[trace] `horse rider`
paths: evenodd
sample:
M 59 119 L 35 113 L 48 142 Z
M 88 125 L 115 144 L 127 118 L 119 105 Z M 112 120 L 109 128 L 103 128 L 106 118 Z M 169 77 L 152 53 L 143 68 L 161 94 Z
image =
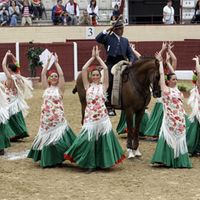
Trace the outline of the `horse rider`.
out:
M 106 64 L 108 66 L 109 76 L 109 86 L 107 91 L 108 95 L 107 106 L 109 116 L 115 116 L 116 114 L 114 109 L 112 108 L 111 103 L 111 95 L 113 83 L 113 76 L 111 73 L 111 68 L 117 63 L 122 60 L 126 60 L 128 59 L 131 63 L 135 61 L 136 59 L 132 50 L 129 43 L 128 39 L 124 37 L 122 37 L 124 29 L 124 25 L 122 20 L 117 20 L 113 25 L 113 26 L 106 30 L 104 30 L 96 36 L 96 41 L 104 45 L 106 52 L 107 55 Z

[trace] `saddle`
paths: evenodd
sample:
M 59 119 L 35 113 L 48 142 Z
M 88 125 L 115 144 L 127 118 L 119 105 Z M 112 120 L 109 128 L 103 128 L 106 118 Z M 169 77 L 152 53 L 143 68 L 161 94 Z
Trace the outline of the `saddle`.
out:
M 111 72 L 113 75 L 113 85 L 111 97 L 111 104 L 116 108 L 120 109 L 122 106 L 121 96 L 122 80 L 122 76 L 121 76 L 126 68 L 129 66 L 129 62 L 125 60 L 123 60 L 119 62 L 112 67 Z

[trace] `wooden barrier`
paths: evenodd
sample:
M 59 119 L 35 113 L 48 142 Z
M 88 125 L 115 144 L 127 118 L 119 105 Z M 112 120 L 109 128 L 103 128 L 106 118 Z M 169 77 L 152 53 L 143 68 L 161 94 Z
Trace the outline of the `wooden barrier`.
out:
M 97 45 L 96 40 L 67 40 L 66 42 L 54 43 L 35 43 L 35 46 L 41 47 L 45 49 L 46 48 L 53 52 L 57 52 L 59 58 L 59 62 L 63 69 L 66 81 L 70 81 L 74 80 L 74 55 L 73 42 L 76 42 L 78 47 L 78 70 L 80 71 L 85 62 L 90 58 L 92 46 Z M 195 62 L 191 59 L 196 55 L 200 54 L 200 40 L 186 40 L 184 41 L 175 41 L 173 50 L 177 58 L 178 62 L 177 70 L 193 70 L 195 66 Z M 149 41 L 147 42 L 135 42 L 137 50 L 144 56 L 154 56 L 155 52 L 160 50 L 162 43 L 161 41 Z M 28 43 L 19 43 L 19 55 L 22 75 L 26 76 L 30 76 L 30 72 L 28 66 L 27 52 L 29 45 Z M 9 48 L 15 54 L 15 43 L 5 43 L 0 45 L 0 57 L 2 61 L 3 57 Z M 103 46 L 101 46 L 101 55 L 104 60 L 106 59 L 106 54 Z M 37 72 L 37 76 L 40 76 L 41 68 L 38 68 Z M 2 69 L 0 66 L 0 72 Z

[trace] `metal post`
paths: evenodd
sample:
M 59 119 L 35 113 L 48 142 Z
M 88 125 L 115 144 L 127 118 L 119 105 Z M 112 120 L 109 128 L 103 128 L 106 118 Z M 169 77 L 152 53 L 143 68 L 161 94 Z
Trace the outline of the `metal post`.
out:
M 16 42 L 15 47 L 16 55 L 16 59 L 19 64 L 20 64 L 19 53 L 19 42 Z
M 73 48 L 74 62 L 74 79 L 75 81 L 78 75 L 78 54 L 77 43 L 75 42 L 73 42 Z

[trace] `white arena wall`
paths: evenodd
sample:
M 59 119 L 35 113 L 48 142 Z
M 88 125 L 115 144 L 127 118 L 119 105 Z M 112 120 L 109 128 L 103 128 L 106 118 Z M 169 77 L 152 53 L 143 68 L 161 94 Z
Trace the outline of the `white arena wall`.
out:
M 98 26 L 94 27 L 76 26 L 33 26 L 29 27 L 0 27 L 0 43 L 24 42 L 28 42 L 33 40 L 35 42 L 47 43 L 56 42 L 65 42 L 67 38 L 70 40 L 89 39 L 93 39 L 100 32 L 105 29 L 109 29 L 109 26 Z M 124 36 L 127 37 L 131 41 L 182 41 L 185 39 L 200 39 L 200 25 L 131 25 L 129 26 L 125 26 L 124 32 Z M 88 34 L 91 29 L 92 35 L 88 37 Z

